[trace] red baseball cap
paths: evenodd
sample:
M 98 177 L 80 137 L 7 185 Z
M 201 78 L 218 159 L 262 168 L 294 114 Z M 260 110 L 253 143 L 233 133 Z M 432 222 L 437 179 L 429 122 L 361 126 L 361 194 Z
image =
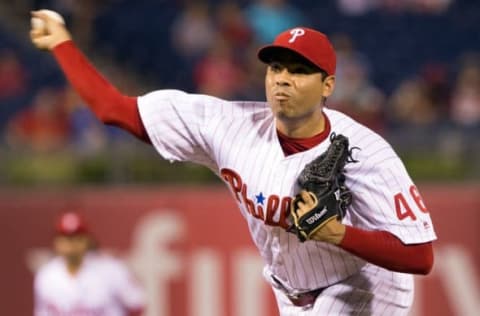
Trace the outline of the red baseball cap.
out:
M 87 225 L 84 219 L 78 213 L 74 212 L 66 212 L 61 215 L 58 219 L 55 226 L 56 233 L 60 235 L 65 235 L 67 236 L 81 234 L 87 234 L 88 230 Z
M 258 54 L 259 59 L 265 63 L 269 63 L 272 59 L 278 49 L 288 49 L 302 56 L 323 70 L 329 75 L 334 75 L 336 66 L 336 53 L 331 43 L 326 35 L 318 31 L 304 27 L 294 27 L 296 28 L 289 29 L 279 34 L 271 45 L 265 46 L 259 49 Z

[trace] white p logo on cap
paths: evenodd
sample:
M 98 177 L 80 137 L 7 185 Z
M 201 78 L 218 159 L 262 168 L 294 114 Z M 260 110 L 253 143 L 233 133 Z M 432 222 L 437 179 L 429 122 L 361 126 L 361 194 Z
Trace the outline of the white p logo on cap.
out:
M 296 40 L 297 37 L 302 36 L 305 34 L 305 30 L 301 28 L 295 28 L 291 30 L 290 33 L 292 36 L 289 40 L 289 41 L 287 42 L 292 43 Z

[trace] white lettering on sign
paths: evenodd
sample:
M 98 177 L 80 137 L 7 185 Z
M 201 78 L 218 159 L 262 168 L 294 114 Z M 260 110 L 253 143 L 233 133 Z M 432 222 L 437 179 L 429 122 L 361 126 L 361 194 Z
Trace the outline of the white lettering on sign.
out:
M 170 316 L 169 306 L 171 301 L 170 285 L 174 281 L 178 281 L 184 276 L 185 270 L 185 259 L 180 252 L 170 248 L 171 244 L 184 239 L 186 234 L 186 225 L 184 220 L 176 211 L 166 210 L 156 210 L 142 218 L 136 226 L 133 237 L 133 248 L 131 252 L 131 263 L 140 280 L 145 287 L 147 294 L 147 305 L 146 316 Z
M 228 268 L 226 259 L 219 250 L 207 247 L 198 247 L 189 253 L 171 247 L 172 243 L 177 243 L 187 240 L 187 221 L 181 216 L 179 210 L 153 210 L 141 219 L 135 228 L 129 262 L 146 289 L 148 302 L 145 316 L 170 316 L 174 314 L 169 307 L 172 297 L 171 286 L 173 282 L 186 281 L 187 287 L 184 296 L 186 307 L 185 313 L 189 316 L 215 316 L 226 315 L 241 316 L 245 315 L 254 316 L 266 315 L 269 289 L 269 285 L 264 279 L 262 273 L 264 262 L 255 250 L 242 248 L 234 249 L 231 261 L 232 266 Z M 232 307 L 227 306 L 228 299 L 227 295 L 232 295 Z M 234 281 L 229 285 L 226 283 L 226 279 Z
M 467 249 L 460 245 L 451 244 L 436 250 L 436 256 L 437 258 L 435 267 L 432 273 L 440 278 L 444 285 L 444 288 L 455 315 L 477 315 L 480 308 L 480 288 L 477 279 L 478 271 L 471 253 Z

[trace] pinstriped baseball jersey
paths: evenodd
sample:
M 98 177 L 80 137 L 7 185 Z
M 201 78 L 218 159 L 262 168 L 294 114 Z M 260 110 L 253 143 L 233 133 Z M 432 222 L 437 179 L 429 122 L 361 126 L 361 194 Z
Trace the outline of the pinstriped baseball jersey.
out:
M 282 316 L 305 316 L 342 315 L 349 316 L 353 315 L 360 316 L 382 315 L 393 316 L 406 315 L 413 300 L 413 278 L 405 274 L 393 272 L 371 264 L 366 264 L 358 273 L 325 289 L 318 297 L 311 308 L 306 309 L 301 307 L 293 306 L 284 293 L 280 290 L 274 287 L 273 289 Z
M 287 156 L 283 153 L 277 134 L 274 117 L 266 102 L 230 102 L 209 96 L 188 94 L 177 90 L 161 90 L 139 97 L 138 104 L 142 120 L 153 144 L 164 158 L 173 161 L 190 161 L 205 165 L 219 175 L 230 189 L 247 223 L 252 237 L 266 263 L 266 275 L 274 274 L 288 290 L 305 291 L 337 283 L 369 267 L 379 268 L 331 244 L 314 241 L 300 243 L 295 235 L 286 232 L 288 211 L 291 198 L 297 193 L 296 178 L 306 164 L 325 151 L 330 143 L 328 139 L 306 151 Z M 353 152 L 353 158 L 359 162 L 346 164 L 346 183 L 353 193 L 353 201 L 342 223 L 365 229 L 390 231 L 406 244 L 427 242 L 436 238 L 429 215 L 417 190 L 397 155 L 384 139 L 340 112 L 324 108 L 324 114 L 331 124 L 331 133 L 342 134 L 349 138 L 351 147 L 358 147 Z M 401 280 L 406 292 L 412 289 L 411 275 L 389 272 Z
M 94 253 L 90 253 L 84 257 L 81 268 L 74 277 L 70 274 L 62 257 L 56 257 L 40 268 L 35 276 L 34 287 L 35 303 L 34 316 L 92 315 L 103 316 L 122 316 L 129 315 L 129 311 L 143 310 L 144 304 L 144 297 L 142 289 L 135 282 L 123 263 L 111 257 Z

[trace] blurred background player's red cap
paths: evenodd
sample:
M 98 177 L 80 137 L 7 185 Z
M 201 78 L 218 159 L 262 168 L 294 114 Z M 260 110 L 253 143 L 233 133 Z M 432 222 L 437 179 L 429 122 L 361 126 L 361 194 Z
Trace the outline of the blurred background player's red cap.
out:
M 259 59 L 265 63 L 269 63 L 272 59 L 272 58 L 279 49 L 288 49 L 299 54 L 323 70 L 329 75 L 334 75 L 336 67 L 336 53 L 331 43 L 326 35 L 318 31 L 304 27 L 297 27 L 295 28 L 289 29 L 279 34 L 271 45 L 263 46 L 258 52 Z
M 88 229 L 87 224 L 84 219 L 81 215 L 75 212 L 69 211 L 71 212 L 66 212 L 60 215 L 60 216 L 57 220 L 55 227 L 57 234 L 61 235 L 65 235 L 88 234 Z

